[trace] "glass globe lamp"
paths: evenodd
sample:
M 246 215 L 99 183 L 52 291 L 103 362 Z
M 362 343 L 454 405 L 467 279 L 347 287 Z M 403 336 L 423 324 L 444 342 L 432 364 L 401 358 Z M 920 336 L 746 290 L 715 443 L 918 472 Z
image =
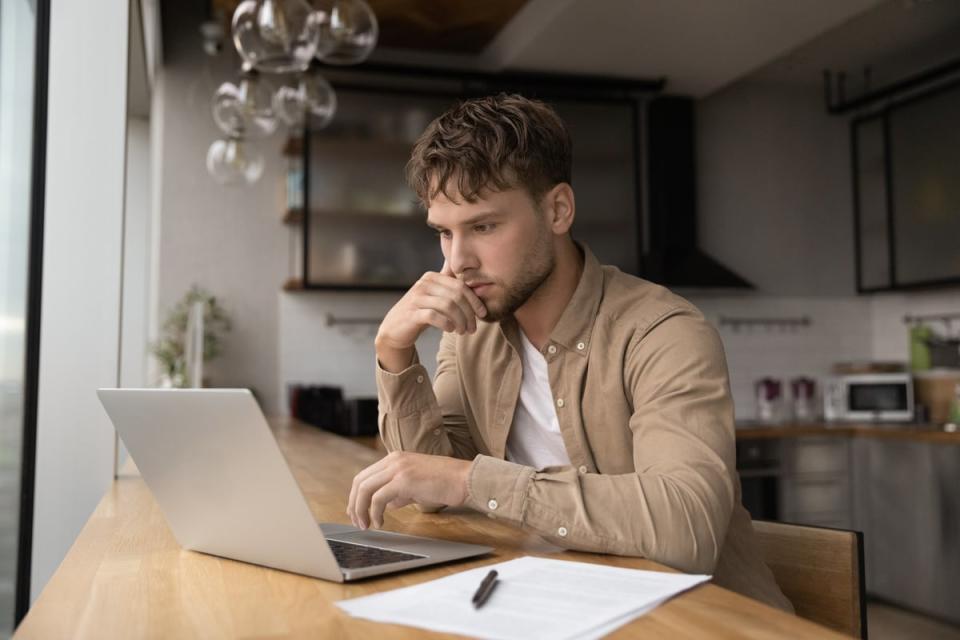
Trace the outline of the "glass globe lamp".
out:
M 241 138 L 232 136 L 227 138 L 214 141 L 209 148 L 206 159 L 207 170 L 214 179 L 221 184 L 227 185 L 236 184 L 251 184 L 257 181 L 263 173 L 264 163 L 262 154 Z
M 232 34 L 235 47 L 243 60 L 257 70 L 272 73 L 286 73 L 306 70 L 311 58 L 316 54 L 320 36 L 320 17 L 306 0 L 245 0 L 237 6 L 232 19 Z
M 328 81 L 317 73 L 301 75 L 296 85 L 280 87 L 274 95 L 273 105 L 277 118 L 293 129 L 303 127 L 309 119 L 310 129 L 320 129 L 328 125 L 335 115 L 337 104 L 335 91 Z
M 254 71 L 247 71 L 241 77 L 237 84 L 226 82 L 222 84 L 215 93 L 212 104 L 212 113 L 214 121 L 224 134 L 249 138 L 259 138 L 271 135 L 277 129 L 277 120 L 273 111 L 271 90 L 267 83 Z
M 371 53 L 375 47 L 378 39 L 379 29 L 375 13 L 364 0 L 321 0 L 316 3 L 316 20 L 319 24 L 320 38 L 316 56 L 325 63 L 336 65 L 351 65 L 363 62 Z

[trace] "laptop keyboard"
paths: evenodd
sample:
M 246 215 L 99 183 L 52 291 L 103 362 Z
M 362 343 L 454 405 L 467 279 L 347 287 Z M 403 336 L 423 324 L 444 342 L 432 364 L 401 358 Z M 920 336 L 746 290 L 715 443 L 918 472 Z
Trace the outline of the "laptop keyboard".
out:
M 419 555 L 390 550 L 327 539 L 327 543 L 333 552 L 338 563 L 344 569 L 362 568 L 417 559 L 427 557 Z

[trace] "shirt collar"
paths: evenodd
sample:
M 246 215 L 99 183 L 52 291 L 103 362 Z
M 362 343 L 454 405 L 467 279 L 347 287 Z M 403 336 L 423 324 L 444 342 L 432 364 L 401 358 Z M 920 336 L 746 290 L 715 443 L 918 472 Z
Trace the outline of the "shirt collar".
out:
M 583 254 L 584 262 L 582 274 L 573 295 L 550 336 L 550 341 L 559 345 L 585 358 L 589 349 L 589 342 L 603 293 L 603 272 L 600 264 L 589 248 L 584 245 L 577 243 Z
M 557 324 L 551 333 L 549 343 L 558 345 L 585 358 L 589 350 L 590 339 L 603 292 L 603 272 L 600 264 L 589 248 L 577 242 L 578 248 L 582 251 L 584 260 L 583 270 L 576 288 Z M 519 354 L 523 350 L 516 319 L 512 315 L 501 321 L 501 332 Z

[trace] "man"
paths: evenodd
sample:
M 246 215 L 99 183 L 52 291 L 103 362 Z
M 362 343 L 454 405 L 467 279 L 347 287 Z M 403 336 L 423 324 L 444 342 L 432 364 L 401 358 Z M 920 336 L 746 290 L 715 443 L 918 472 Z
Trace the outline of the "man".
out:
M 646 557 L 687 572 L 711 573 L 718 584 L 791 612 L 792 608 L 757 553 L 749 515 L 742 505 L 735 460 L 733 414 L 724 355 L 718 336 L 694 306 L 664 288 L 601 264 L 570 236 L 576 203 L 571 183 L 571 140 L 561 120 L 549 106 L 513 94 L 462 102 L 430 124 L 413 149 L 406 176 L 428 211 L 427 224 L 436 230 L 445 260 L 441 271 L 426 273 L 385 316 L 376 338 L 381 435 L 391 454 L 355 476 L 347 510 L 355 525 L 381 527 L 384 510 L 416 503 L 430 507 L 463 505 L 532 531 L 565 548 Z M 431 325 L 443 331 L 433 389 L 413 347 L 419 335 Z

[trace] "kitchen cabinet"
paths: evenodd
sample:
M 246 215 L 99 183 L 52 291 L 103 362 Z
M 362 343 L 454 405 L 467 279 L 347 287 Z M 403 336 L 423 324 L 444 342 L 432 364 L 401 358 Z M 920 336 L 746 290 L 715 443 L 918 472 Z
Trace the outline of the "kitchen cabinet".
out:
M 866 593 L 960 625 L 960 434 L 931 429 L 928 425 L 849 424 L 737 429 L 737 467 L 741 477 L 744 504 L 755 518 L 859 530 L 864 533 Z M 770 486 L 777 487 L 775 505 L 770 500 Z
M 864 532 L 866 573 L 866 584 L 868 593 L 914 609 L 960 623 L 960 597 L 956 594 L 960 568 L 960 446 L 944 443 L 862 438 L 854 441 L 856 464 L 853 478 L 855 499 L 854 526 Z
M 960 263 L 956 261 L 957 238 L 960 233 L 960 216 L 956 215 L 960 194 L 955 188 L 960 176 L 956 114 L 960 106 L 960 85 L 952 83 L 884 105 L 883 109 L 854 119 L 851 123 L 851 141 L 857 290 L 861 293 L 942 285 L 956 285 L 960 280 Z
M 849 439 L 831 436 L 813 436 L 807 437 L 737 440 L 737 466 L 741 482 L 743 502 L 753 518 L 839 528 L 851 528 L 851 483 L 850 479 L 851 451 Z
M 845 528 L 851 528 L 851 485 L 850 481 L 851 451 L 849 439 L 824 436 L 785 439 L 782 444 L 782 462 L 783 472 L 780 487 L 780 515 L 782 520 L 799 524 Z
M 417 138 L 434 118 L 462 99 L 512 90 L 547 102 L 560 113 L 574 141 L 573 182 L 577 197 L 577 217 L 573 232 L 576 239 L 587 244 L 602 263 L 614 265 L 629 273 L 640 273 L 640 194 L 638 99 L 644 86 L 631 82 L 598 81 L 578 86 L 575 82 L 553 87 L 530 78 L 523 86 L 512 85 L 509 76 L 490 76 L 478 81 L 429 79 L 397 74 L 391 85 L 384 80 L 357 82 L 357 78 L 330 76 L 338 96 L 338 115 L 327 128 L 302 133 L 303 207 L 285 218 L 300 233 L 287 289 L 333 289 L 406 290 L 427 270 L 440 270 L 443 260 L 435 233 L 426 226 L 426 214 L 405 182 L 404 168 Z M 408 86 L 395 86 L 403 80 Z

